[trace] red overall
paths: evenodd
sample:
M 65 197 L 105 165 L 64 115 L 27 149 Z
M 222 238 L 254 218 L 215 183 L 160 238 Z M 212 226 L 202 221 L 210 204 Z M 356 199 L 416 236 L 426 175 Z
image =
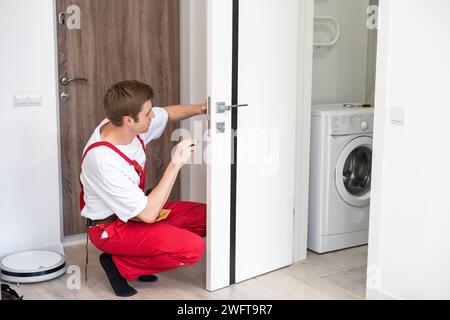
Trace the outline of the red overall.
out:
M 130 221 L 126 223 L 118 219 L 109 224 L 102 224 L 88 228 L 88 235 L 95 247 L 102 251 L 112 255 L 113 260 L 121 275 L 128 281 L 133 281 L 142 275 L 156 274 L 183 266 L 192 265 L 202 258 L 205 249 L 206 223 L 206 204 L 187 202 L 168 202 L 164 205 L 164 209 L 171 209 L 170 215 L 164 220 L 151 224 L 140 222 Z M 89 151 L 101 146 L 110 148 L 120 155 L 127 162 L 134 167 L 140 178 L 139 187 L 144 191 L 145 185 L 146 165 L 142 168 L 136 161 L 129 158 L 113 145 L 107 142 L 98 142 L 88 147 L 82 158 L 81 165 Z M 80 179 L 81 188 L 80 197 L 80 211 L 85 207 L 83 186 Z M 145 152 L 145 144 L 139 136 L 138 137 Z M 108 237 L 102 240 L 102 235 L 106 230 Z

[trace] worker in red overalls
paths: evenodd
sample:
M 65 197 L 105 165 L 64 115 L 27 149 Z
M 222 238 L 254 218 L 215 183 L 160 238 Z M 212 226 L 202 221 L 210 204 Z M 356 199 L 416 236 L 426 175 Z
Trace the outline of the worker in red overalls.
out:
M 104 252 L 100 257 L 100 262 L 116 294 L 123 297 L 132 296 L 138 292 L 127 283 L 136 280 L 150 282 L 158 280 L 154 274 L 180 267 L 194 264 L 202 258 L 205 249 L 206 223 L 206 204 L 190 202 L 166 202 L 169 196 L 180 169 L 188 162 L 198 142 L 193 139 L 187 139 L 178 144 L 171 161 L 159 183 L 148 195 L 144 194 L 146 171 L 146 145 L 151 141 L 160 137 L 169 120 L 179 121 L 197 115 L 206 113 L 206 105 L 185 105 L 157 108 L 152 105 L 153 91 L 151 87 L 138 81 L 125 81 L 113 85 L 108 91 L 104 100 L 104 107 L 107 118 L 95 129 L 84 150 L 82 159 L 80 178 L 81 187 L 80 200 L 81 215 L 88 219 L 88 235 L 95 247 Z

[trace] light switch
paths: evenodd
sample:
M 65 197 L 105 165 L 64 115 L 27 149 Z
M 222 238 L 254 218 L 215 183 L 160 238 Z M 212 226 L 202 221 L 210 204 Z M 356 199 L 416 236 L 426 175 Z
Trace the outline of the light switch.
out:
M 38 93 L 34 92 L 15 92 L 17 93 L 13 93 L 13 105 L 16 107 L 41 106 L 42 104 L 42 95 Z
M 28 102 L 28 97 L 27 95 L 19 94 L 15 94 L 14 97 L 14 106 L 26 106 Z
M 393 107 L 391 110 L 391 123 L 395 125 L 399 125 L 404 126 L 405 124 L 405 109 L 400 107 Z
M 42 97 L 41 95 L 33 94 L 28 96 L 28 105 L 31 106 L 41 106 L 42 102 Z

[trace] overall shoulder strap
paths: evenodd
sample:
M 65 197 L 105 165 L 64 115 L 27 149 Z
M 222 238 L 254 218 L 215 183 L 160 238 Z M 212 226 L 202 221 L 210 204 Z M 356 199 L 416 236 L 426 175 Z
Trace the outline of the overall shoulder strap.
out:
M 146 151 L 146 147 L 145 144 L 143 140 L 140 136 L 141 135 L 137 135 L 137 137 L 141 144 L 145 154 Z
M 131 165 L 133 165 L 133 161 L 115 146 L 114 145 L 110 143 L 105 141 L 100 141 L 102 142 L 98 142 L 91 145 L 87 148 L 82 158 L 80 167 L 81 166 L 88 152 L 93 149 L 98 147 L 103 146 L 107 147 L 111 149 L 117 153 L 126 161 Z

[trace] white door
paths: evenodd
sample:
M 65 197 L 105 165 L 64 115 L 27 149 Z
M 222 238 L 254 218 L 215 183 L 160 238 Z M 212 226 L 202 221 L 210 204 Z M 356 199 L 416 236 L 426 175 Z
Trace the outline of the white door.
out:
M 210 131 L 208 149 L 208 219 L 207 260 L 207 289 L 211 291 L 290 265 L 293 260 L 295 149 L 295 133 L 298 79 L 298 0 L 208 0 L 208 86 L 210 121 Z M 222 102 L 228 105 L 248 104 L 243 107 L 231 109 L 222 113 L 217 111 L 217 105 Z

